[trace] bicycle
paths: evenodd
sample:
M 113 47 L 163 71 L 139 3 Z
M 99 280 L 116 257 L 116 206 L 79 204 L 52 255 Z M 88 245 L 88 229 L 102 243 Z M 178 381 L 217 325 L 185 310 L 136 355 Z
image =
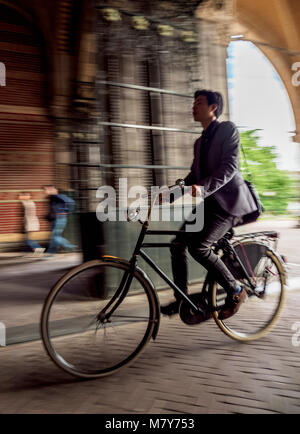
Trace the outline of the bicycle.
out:
M 237 237 L 232 229 L 212 247 L 220 255 L 235 277 L 246 289 L 248 298 L 235 315 L 225 320 L 219 320 L 218 313 L 225 305 L 226 292 L 214 281 L 212 274 L 207 273 L 201 292 L 185 295 L 145 252 L 142 248 L 170 247 L 171 243 L 144 243 L 145 235 L 175 235 L 180 231 L 160 230 L 149 230 L 149 221 L 153 202 L 150 207 L 147 219 L 142 223 L 142 228 L 130 260 L 107 255 L 98 260 L 93 260 L 82 264 L 69 271 L 56 283 L 47 296 L 43 307 L 41 319 L 41 334 L 44 346 L 51 359 L 63 370 L 75 376 L 83 378 L 96 378 L 114 373 L 134 360 L 145 348 L 151 337 L 154 341 L 158 333 L 160 321 L 160 306 L 156 290 L 148 275 L 137 264 L 138 257 L 142 257 L 167 284 L 181 295 L 179 314 L 181 320 L 188 325 L 195 325 L 212 318 L 223 332 L 231 338 L 241 341 L 251 341 L 262 337 L 271 330 L 279 316 L 283 305 L 286 281 L 284 260 L 275 251 L 277 245 L 278 233 L 270 231 L 249 233 Z

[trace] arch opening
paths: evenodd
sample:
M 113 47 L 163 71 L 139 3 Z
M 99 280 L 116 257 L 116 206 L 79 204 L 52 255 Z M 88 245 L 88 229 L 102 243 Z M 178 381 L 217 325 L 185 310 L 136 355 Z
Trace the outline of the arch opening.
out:
M 288 170 L 299 170 L 300 161 L 299 145 L 292 141 L 296 127 L 294 114 L 290 99 L 284 84 L 279 75 L 272 64 L 259 48 L 249 41 L 232 41 L 228 48 L 227 76 L 228 80 L 229 102 L 231 118 L 236 124 L 244 129 L 257 129 L 262 145 L 274 145 L 278 154 L 278 164 L 281 169 Z

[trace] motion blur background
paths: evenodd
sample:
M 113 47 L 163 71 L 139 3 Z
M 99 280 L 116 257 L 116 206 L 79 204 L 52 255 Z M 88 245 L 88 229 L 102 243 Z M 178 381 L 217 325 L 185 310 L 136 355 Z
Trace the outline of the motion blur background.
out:
M 103 252 L 129 258 L 140 226 L 123 222 L 99 223 L 94 215 L 97 205 L 96 190 L 103 185 L 112 185 L 118 190 L 118 178 L 128 178 L 128 188 L 134 185 L 172 185 L 177 178 L 186 176 L 193 158 L 193 143 L 202 130 L 192 119 L 193 92 L 201 87 L 222 92 L 225 104 L 222 120 L 230 119 L 237 124 L 253 178 L 266 209 L 263 219 L 274 222 L 291 221 L 296 228 L 299 223 L 299 196 L 300 88 L 293 67 L 300 59 L 300 8 L 298 0 L 208 0 L 204 1 L 160 0 L 147 1 L 137 0 L 56 0 L 46 3 L 39 0 L 0 1 L 0 61 L 4 66 L 0 88 L 0 257 L 6 258 L 23 251 L 23 211 L 17 195 L 21 192 L 31 192 L 42 227 L 34 236 L 46 247 L 50 234 L 50 226 L 46 220 L 47 204 L 41 185 L 52 183 L 76 200 L 76 210 L 69 218 L 66 236 L 82 250 L 84 260 L 96 257 Z M 156 251 L 153 256 L 168 268 L 170 262 L 163 251 Z M 192 275 L 199 272 L 199 265 L 193 264 Z M 241 155 L 241 166 L 246 176 L 245 160 Z M 169 227 L 178 227 L 178 222 L 170 222 Z

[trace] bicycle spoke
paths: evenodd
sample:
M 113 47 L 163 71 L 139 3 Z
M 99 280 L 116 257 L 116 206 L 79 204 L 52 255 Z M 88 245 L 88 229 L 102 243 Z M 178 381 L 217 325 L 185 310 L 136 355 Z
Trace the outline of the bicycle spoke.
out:
M 232 338 L 240 340 L 248 340 L 257 339 L 265 334 L 273 325 L 278 318 L 283 301 L 284 287 L 282 274 L 279 268 L 280 264 L 276 258 L 271 252 L 268 253 L 266 248 L 263 250 L 260 244 L 256 250 L 256 244 L 254 242 L 244 245 L 243 251 L 244 255 L 248 254 L 249 258 L 246 262 L 252 265 L 252 270 L 255 275 L 256 285 L 255 289 L 246 286 L 244 279 L 238 283 L 245 288 L 248 295 L 247 299 L 240 307 L 237 313 L 230 317 L 221 321 L 216 315 L 214 317 L 219 327 Z M 224 306 L 225 298 L 227 294 L 219 285 L 215 285 L 213 292 L 213 303 L 218 308 Z M 257 250 L 261 255 L 257 260 L 254 254 Z
M 42 314 L 47 320 L 47 328 L 44 324 L 43 338 L 46 348 L 49 354 L 58 365 L 72 374 L 85 377 L 101 376 L 114 371 L 134 358 L 150 338 L 155 322 L 153 315 L 154 311 L 150 304 L 149 293 L 135 275 L 132 281 L 128 294 L 123 297 L 121 288 L 125 281 L 124 277 L 130 270 L 119 264 L 109 264 L 99 261 L 99 265 L 95 265 L 78 267 L 80 271 L 60 285 L 46 307 L 49 311 Z

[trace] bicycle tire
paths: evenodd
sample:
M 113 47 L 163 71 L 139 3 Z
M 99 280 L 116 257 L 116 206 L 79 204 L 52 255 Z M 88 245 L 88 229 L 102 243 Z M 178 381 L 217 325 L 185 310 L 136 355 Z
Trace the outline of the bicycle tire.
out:
M 235 315 L 225 320 L 218 319 L 218 311 L 213 312 L 213 318 L 220 329 L 229 337 L 239 341 L 251 341 L 259 339 L 266 335 L 273 328 L 280 316 L 284 304 L 286 279 L 284 267 L 280 258 L 272 249 L 261 243 L 253 241 L 248 241 L 241 243 L 246 251 L 254 247 L 265 248 L 265 252 L 253 272 L 256 280 L 263 279 L 263 276 L 257 271 L 262 260 L 266 260 L 269 265 L 264 267 L 263 274 L 272 276 L 274 280 L 268 287 L 266 285 L 261 297 L 253 295 L 246 300 Z M 211 295 L 213 308 L 220 308 L 221 302 L 217 300 L 223 295 L 223 304 L 224 302 L 224 294 L 227 295 L 223 289 L 214 281 L 212 288 Z M 263 316 L 269 315 L 265 321 L 263 323 Z
M 80 378 L 97 378 L 112 374 L 132 362 L 142 352 L 152 336 L 156 321 L 157 309 L 156 296 L 149 284 L 142 274 L 136 270 L 128 293 L 111 317 L 109 323 L 99 325 L 96 318 L 100 311 L 106 306 L 115 293 L 115 282 L 130 270 L 130 264 L 126 261 L 112 261 L 92 260 L 76 267 L 64 275 L 54 286 L 49 293 L 43 307 L 41 318 L 41 334 L 43 343 L 47 353 L 56 365 L 68 373 Z M 105 286 L 111 290 L 108 294 L 98 291 Z M 144 318 L 141 313 L 137 314 L 137 308 L 146 314 Z M 133 344 L 136 333 L 137 341 Z M 129 295 L 133 291 L 134 298 Z

